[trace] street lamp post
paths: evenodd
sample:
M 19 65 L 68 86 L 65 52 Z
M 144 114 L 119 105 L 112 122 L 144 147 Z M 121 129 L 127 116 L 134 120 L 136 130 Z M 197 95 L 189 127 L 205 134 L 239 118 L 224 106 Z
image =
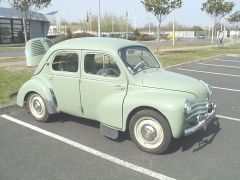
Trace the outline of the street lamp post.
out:
M 173 11 L 173 38 L 172 45 L 175 46 L 175 8 Z
M 101 19 L 100 15 L 101 17 L 100 4 L 100 0 L 99 0 L 98 5 L 99 6 L 98 11 L 98 37 L 101 37 Z
M 211 40 L 212 38 L 211 42 L 212 40 L 212 44 L 214 44 L 214 27 L 215 25 L 213 23 L 212 30 L 212 35 Z
M 128 39 L 128 10 L 126 6 L 125 19 L 126 17 L 126 34 L 125 32 L 126 35 L 126 39 Z
M 149 22 L 148 23 L 148 32 L 150 35 L 151 31 L 151 27 L 150 18 L 148 17 L 146 17 Z
M 112 30 L 112 33 L 114 33 L 114 26 L 113 19 L 113 15 L 111 15 L 111 22 L 112 28 L 111 26 Z

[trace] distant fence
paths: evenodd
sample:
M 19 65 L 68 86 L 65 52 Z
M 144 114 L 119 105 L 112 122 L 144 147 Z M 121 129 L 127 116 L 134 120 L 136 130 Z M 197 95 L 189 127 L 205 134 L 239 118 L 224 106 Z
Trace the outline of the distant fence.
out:
M 240 31 L 230 31 L 230 37 L 239 37 L 240 35 Z

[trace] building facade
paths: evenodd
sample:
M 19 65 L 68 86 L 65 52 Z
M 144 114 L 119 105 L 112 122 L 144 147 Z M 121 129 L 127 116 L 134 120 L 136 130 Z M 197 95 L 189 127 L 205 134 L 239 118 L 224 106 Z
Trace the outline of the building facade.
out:
M 22 13 L 16 10 L 17 9 L 8 8 L 4 8 L 0 7 L 0 44 L 17 43 L 22 43 L 24 42 L 23 25 L 23 18 Z M 47 18 L 43 14 L 34 12 L 30 12 L 26 23 L 27 35 L 28 39 L 30 39 L 38 37 L 46 37 L 49 29 L 50 23 Z

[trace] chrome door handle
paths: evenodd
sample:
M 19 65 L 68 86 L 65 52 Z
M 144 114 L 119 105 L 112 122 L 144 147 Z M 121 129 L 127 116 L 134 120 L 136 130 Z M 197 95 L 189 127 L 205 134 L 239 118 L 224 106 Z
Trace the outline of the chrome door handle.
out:
M 114 87 L 118 90 L 124 90 L 125 88 L 125 87 L 121 85 L 117 85 Z
M 49 80 L 52 81 L 53 79 L 53 77 L 49 77 Z

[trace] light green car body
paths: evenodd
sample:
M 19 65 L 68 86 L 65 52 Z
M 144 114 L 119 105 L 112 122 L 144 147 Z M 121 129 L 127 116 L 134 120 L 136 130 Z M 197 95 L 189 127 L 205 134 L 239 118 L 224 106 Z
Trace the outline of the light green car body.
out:
M 120 131 L 126 131 L 128 128 L 128 124 L 133 114 L 139 110 L 146 109 L 152 109 L 162 114 L 167 120 L 171 128 L 173 138 L 178 138 L 184 135 L 184 130 L 190 126 L 186 121 L 184 110 L 184 104 L 187 100 L 194 104 L 206 101 L 208 98 L 208 92 L 206 86 L 200 81 L 190 77 L 167 71 L 160 64 L 160 68 L 150 69 L 145 70 L 134 75 L 129 72 L 121 59 L 118 52 L 122 48 L 132 46 L 145 46 L 139 43 L 130 41 L 107 38 L 82 38 L 64 41 L 52 46 L 44 55 L 34 73 L 34 76 L 21 87 L 18 93 L 17 102 L 18 106 L 24 106 L 29 94 L 33 92 L 37 93 L 44 99 L 49 113 L 53 114 L 58 112 L 62 112 L 81 117 L 96 120 L 108 127 Z M 85 73 L 84 68 L 84 60 L 85 54 L 95 52 L 109 55 L 114 58 L 120 70 L 120 77 L 107 77 L 89 74 Z M 77 73 L 70 72 L 54 71 L 51 65 L 55 56 L 62 52 L 76 52 L 79 58 L 79 67 Z

